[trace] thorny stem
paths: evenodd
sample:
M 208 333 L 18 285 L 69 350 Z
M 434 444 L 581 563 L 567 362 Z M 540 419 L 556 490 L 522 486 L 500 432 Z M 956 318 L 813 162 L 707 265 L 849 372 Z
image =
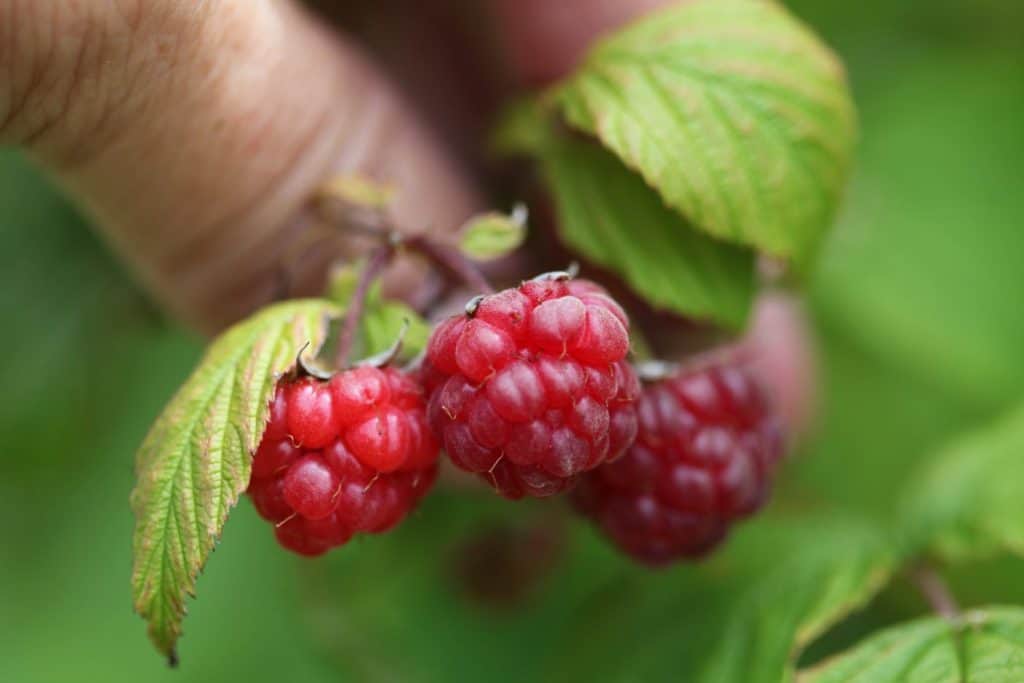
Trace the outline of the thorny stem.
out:
M 911 571 L 911 578 L 935 613 L 948 620 L 954 621 L 960 618 L 961 610 L 948 585 L 943 578 L 933 567 L 926 565 L 920 565 Z
M 336 365 L 339 370 L 347 366 L 359 325 L 363 316 L 366 300 L 371 286 L 391 260 L 394 254 L 394 246 L 389 242 L 376 247 L 371 253 L 365 266 L 362 270 L 354 293 L 346 311 L 336 353 Z

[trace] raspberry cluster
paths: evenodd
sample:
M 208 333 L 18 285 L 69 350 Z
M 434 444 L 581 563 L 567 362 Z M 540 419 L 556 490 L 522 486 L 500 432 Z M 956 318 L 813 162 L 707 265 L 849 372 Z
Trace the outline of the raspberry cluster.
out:
M 645 564 L 660 565 L 679 558 L 703 555 L 722 541 L 732 523 L 755 512 L 767 498 L 775 466 L 784 453 L 781 429 L 756 381 L 747 370 L 731 366 L 714 366 L 709 368 L 677 371 L 665 379 L 645 388 L 638 402 L 639 429 L 636 441 L 623 458 L 584 476 L 573 493 L 574 504 L 628 554 Z
M 478 475 L 507 499 L 551 496 L 573 488 L 572 502 L 622 550 L 639 561 L 654 566 L 707 553 L 724 539 L 733 523 L 755 512 L 765 502 L 784 443 L 779 421 L 750 371 L 735 365 L 673 368 L 666 366 L 643 388 L 627 358 L 630 322 L 622 308 L 599 285 L 562 274 L 550 274 L 471 302 L 464 313 L 441 322 L 432 332 L 420 370 L 413 377 L 391 368 L 362 366 L 340 372 L 327 381 L 309 377 L 282 380 L 277 387 L 265 433 L 255 455 L 248 492 L 259 514 L 273 523 L 279 544 L 297 553 L 313 557 L 347 542 L 356 532 L 381 533 L 397 525 L 435 482 L 440 443 L 455 466 Z
M 427 425 L 421 386 L 410 377 L 392 368 L 359 367 L 338 373 L 326 382 L 311 377 L 279 383 L 271 406 L 269 422 L 253 460 L 248 492 L 260 516 L 275 524 L 275 534 L 282 547 L 312 557 L 347 542 L 355 532 L 379 533 L 394 527 L 432 486 L 437 474 L 438 446 Z
M 640 385 L 625 357 L 629 348 L 628 319 L 621 307 L 597 284 L 556 275 L 541 277 L 479 300 L 462 315 L 449 318 L 436 328 L 428 344 L 422 375 L 429 398 L 427 419 L 455 466 L 479 474 L 507 499 L 550 496 L 568 489 L 579 475 L 621 455 L 634 439 L 638 424 L 634 405 Z

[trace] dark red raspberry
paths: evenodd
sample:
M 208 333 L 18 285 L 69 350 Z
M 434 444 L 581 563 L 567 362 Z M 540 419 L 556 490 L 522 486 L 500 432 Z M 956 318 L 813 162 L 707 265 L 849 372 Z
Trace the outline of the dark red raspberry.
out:
M 775 466 L 784 453 L 781 427 L 753 376 L 742 368 L 719 365 L 703 369 L 679 370 L 663 380 L 645 387 L 637 405 L 639 430 L 636 441 L 624 457 L 583 477 L 573 494 L 574 505 L 596 523 L 622 550 L 645 564 L 658 565 L 706 553 L 723 540 L 732 523 L 755 512 L 767 499 Z
M 628 321 L 622 309 L 596 283 L 546 276 L 484 298 L 467 314 L 449 318 L 436 328 L 428 344 L 422 377 L 429 395 L 428 420 L 454 465 L 479 474 L 507 499 L 554 495 L 568 488 L 579 474 L 620 456 L 632 442 L 638 425 L 634 405 L 640 386 L 625 358 L 629 348 Z
M 248 492 L 259 514 L 276 525 L 275 534 L 281 545 L 301 555 L 314 556 L 347 542 L 355 532 L 380 533 L 398 524 L 432 485 L 437 473 L 438 445 L 428 428 L 421 386 L 405 374 L 390 368 L 361 367 L 341 372 L 326 382 L 312 378 L 279 383 L 271 405 L 270 416 L 262 441 L 254 457 Z

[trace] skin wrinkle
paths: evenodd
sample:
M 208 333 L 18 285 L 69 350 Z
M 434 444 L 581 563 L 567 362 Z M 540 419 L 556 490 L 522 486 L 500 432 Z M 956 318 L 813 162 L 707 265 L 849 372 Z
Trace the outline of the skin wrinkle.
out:
M 34 10 L 30 0 L 23 0 L 24 4 L 18 0 L 12 0 L 9 4 L 9 24 L 12 28 L 6 40 L 10 42 L 5 44 L 7 70 L 11 85 L 11 102 L 10 107 L 0 127 L 0 140 L 6 141 L 8 137 L 14 142 L 20 142 L 24 134 L 19 132 L 20 124 L 23 120 L 35 93 L 42 83 L 46 64 L 50 61 L 54 47 L 52 40 L 46 41 L 40 39 L 40 35 L 45 28 L 53 25 L 53 15 L 50 22 L 32 21 L 29 17 Z M 19 94 L 18 74 L 28 74 Z M 22 31 L 13 31 L 15 25 L 21 25 L 27 27 Z M 57 8 L 51 6 L 52 14 L 56 14 Z M 21 58 L 28 62 L 27 66 L 21 63 Z M 46 45 L 41 50 L 38 45 Z
M 0 138 L 8 121 L 13 104 L 13 92 L 14 88 L 13 79 L 13 24 L 15 12 L 14 3 L 7 5 L 0 4 Z
M 24 107 L 14 120 L 23 122 L 22 131 L 18 140 L 20 144 L 28 145 L 44 142 L 46 132 L 67 114 L 54 108 L 53 99 L 60 98 L 62 66 L 61 61 L 62 55 L 61 45 L 70 43 L 74 36 L 73 32 L 59 43 L 57 38 L 61 21 L 74 22 L 73 9 L 62 17 L 60 7 L 53 6 L 48 21 L 36 22 L 37 31 L 36 40 L 47 47 L 30 82 L 28 91 L 23 102 Z M 76 40 L 75 54 L 80 53 L 81 43 Z
M 56 124 L 68 118 L 73 106 L 80 101 L 77 97 L 82 89 L 83 80 L 87 78 L 85 74 L 85 64 L 89 62 L 91 51 L 101 56 L 104 48 L 105 30 L 95 30 L 96 23 L 87 9 L 86 15 L 76 21 L 73 31 L 77 36 L 77 45 L 68 63 L 61 69 L 67 72 L 67 85 L 58 90 L 63 90 L 63 97 L 56 93 L 53 100 L 59 100 L 60 104 L 57 110 L 44 126 L 23 141 L 26 146 L 33 146 Z M 51 30 L 55 32 L 60 24 L 55 20 L 51 25 Z M 52 35 L 51 39 L 56 45 L 58 37 Z M 101 62 L 101 57 L 95 60 Z
M 96 78 L 107 62 L 115 62 L 109 51 L 110 31 L 92 5 L 68 3 L 54 5 L 48 18 L 33 17 L 25 29 L 26 34 L 37 30 L 36 45 L 45 45 L 45 58 L 34 65 L 30 88 L 22 102 L 22 110 L 11 118 L 15 121 L 15 139 L 21 144 L 37 148 L 42 154 L 60 149 L 62 153 L 55 156 L 54 161 L 60 163 L 64 156 L 73 157 L 79 145 L 86 145 L 87 137 L 84 133 L 103 108 L 103 90 L 95 86 Z M 67 144 L 66 140 L 76 140 L 75 144 Z
M 129 58 L 133 50 L 133 44 L 125 45 L 126 40 L 119 26 L 110 26 L 106 16 L 94 18 L 84 24 L 80 59 L 76 61 L 70 83 L 65 92 L 61 125 L 63 129 L 57 139 L 40 144 L 35 154 L 57 168 L 69 173 L 77 166 L 83 166 L 97 153 L 115 142 L 122 127 L 113 124 L 117 116 L 132 111 L 132 101 L 138 74 L 130 68 L 136 61 Z M 89 40 L 89 34 L 95 34 L 95 40 Z M 86 60 L 86 53 L 94 56 Z

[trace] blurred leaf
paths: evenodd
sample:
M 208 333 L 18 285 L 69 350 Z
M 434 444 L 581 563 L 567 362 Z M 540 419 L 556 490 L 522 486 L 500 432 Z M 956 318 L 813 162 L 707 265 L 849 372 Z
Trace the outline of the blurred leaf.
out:
M 980 51 L 952 51 L 941 46 L 925 46 L 894 36 L 882 46 L 871 44 L 871 53 L 900 68 L 863 71 L 858 91 L 865 133 L 848 210 L 824 249 L 814 284 L 815 314 L 899 372 L 917 376 L 919 382 L 973 410 L 995 415 L 1019 400 L 1024 381 L 1024 355 L 1020 351 L 1024 330 L 1024 306 L 1019 305 L 1019 293 L 1024 292 L 1024 269 L 1019 266 L 1024 249 L 1024 193 L 1019 192 L 1024 143 L 1024 79 L 1020 78 L 1021 54 Z
M 147 435 L 137 455 L 137 484 L 130 501 L 137 520 L 132 544 L 134 559 L 132 582 L 136 610 L 149 622 L 149 631 L 154 644 L 173 661 L 176 640 L 180 635 L 186 595 L 194 595 L 194 583 L 216 541 L 229 513 L 248 484 L 252 455 L 262 435 L 276 378 L 293 367 L 298 351 L 307 343 L 313 356 L 326 338 L 328 320 L 336 311 L 328 301 L 304 300 L 273 305 L 229 329 L 211 344 L 200 364 L 163 411 Z
M 381 183 L 359 174 L 348 174 L 334 177 L 322 186 L 319 192 L 321 197 L 336 199 L 352 207 L 362 209 L 379 209 L 386 208 L 393 198 L 395 193 L 394 187 Z
M 520 247 L 525 240 L 526 232 L 527 211 L 525 205 L 520 204 L 509 214 L 490 212 L 474 216 L 462 228 L 459 245 L 460 250 L 469 258 L 480 261 L 494 260 L 506 256 Z
M 683 213 L 696 229 L 803 263 L 811 256 L 831 222 L 848 175 L 855 134 L 855 114 L 841 63 L 823 43 L 779 4 L 746 0 L 697 0 L 658 11 L 598 44 L 581 68 L 555 92 L 571 125 L 596 136 L 631 168 L 641 173 L 671 207 Z
M 905 523 L 911 551 L 931 550 L 950 560 L 972 559 L 1006 549 L 1024 557 L 1024 405 L 995 424 L 958 440 L 927 465 L 923 474 L 916 476 L 904 513 Z
M 768 519 L 749 525 L 722 551 L 699 567 L 679 567 L 665 573 L 628 575 L 615 589 L 591 596 L 591 609 L 581 609 L 570 643 L 550 667 L 547 680 L 681 680 L 702 682 L 777 683 L 790 673 L 801 650 L 844 616 L 864 605 L 888 580 L 895 564 L 888 539 L 874 528 L 855 521 L 819 513 L 802 519 Z
M 552 139 L 553 127 L 553 114 L 543 100 L 534 98 L 521 98 L 510 103 L 502 112 L 492 137 L 491 146 L 494 152 L 498 155 L 539 157 Z
M 791 676 L 799 653 L 813 640 L 850 612 L 861 607 L 887 583 L 893 571 L 895 558 L 885 538 L 872 528 L 842 521 L 801 525 L 774 566 L 759 566 L 761 575 L 730 610 L 729 622 L 700 680 L 704 683 L 776 683 Z
M 990 421 L 991 417 L 966 408 L 961 397 L 947 394 L 904 365 L 896 365 L 887 358 L 879 358 L 835 326 L 820 321 L 813 337 L 822 352 L 818 368 L 819 385 L 815 428 L 787 467 L 778 496 L 781 500 L 842 506 L 889 525 L 896 518 L 909 479 L 918 475 L 920 463 L 965 430 Z
M 1018 683 L 1024 679 L 1024 609 L 1013 607 L 989 607 L 967 613 L 955 623 L 939 618 L 927 618 L 888 629 L 868 639 L 850 651 L 800 675 L 797 680 L 801 683 L 966 683 Z
M 606 582 L 620 564 L 600 545 L 583 546 L 573 533 L 561 538 L 556 530 L 568 526 L 559 508 L 534 500 L 512 505 L 485 491 L 441 487 L 413 514 L 391 533 L 359 539 L 320 562 L 306 564 L 301 583 L 306 589 L 308 616 L 317 642 L 345 680 L 396 681 L 411 683 L 483 680 L 516 682 L 539 679 L 545 668 L 545 657 L 576 615 L 581 600 Z M 556 532 L 556 542 L 565 552 L 565 561 L 537 578 L 519 601 L 501 606 L 481 602 L 472 592 L 461 569 L 466 540 L 509 526 L 518 529 L 548 529 Z
M 595 144 L 573 139 L 552 140 L 543 153 L 542 162 L 555 197 L 559 219 L 559 232 L 568 244 L 596 263 L 619 273 L 634 290 L 654 306 L 666 308 L 696 318 L 709 318 L 736 328 L 742 326 L 749 311 L 753 290 L 754 265 L 752 252 L 719 241 L 693 229 L 687 221 L 666 207 L 656 193 L 608 152 Z

